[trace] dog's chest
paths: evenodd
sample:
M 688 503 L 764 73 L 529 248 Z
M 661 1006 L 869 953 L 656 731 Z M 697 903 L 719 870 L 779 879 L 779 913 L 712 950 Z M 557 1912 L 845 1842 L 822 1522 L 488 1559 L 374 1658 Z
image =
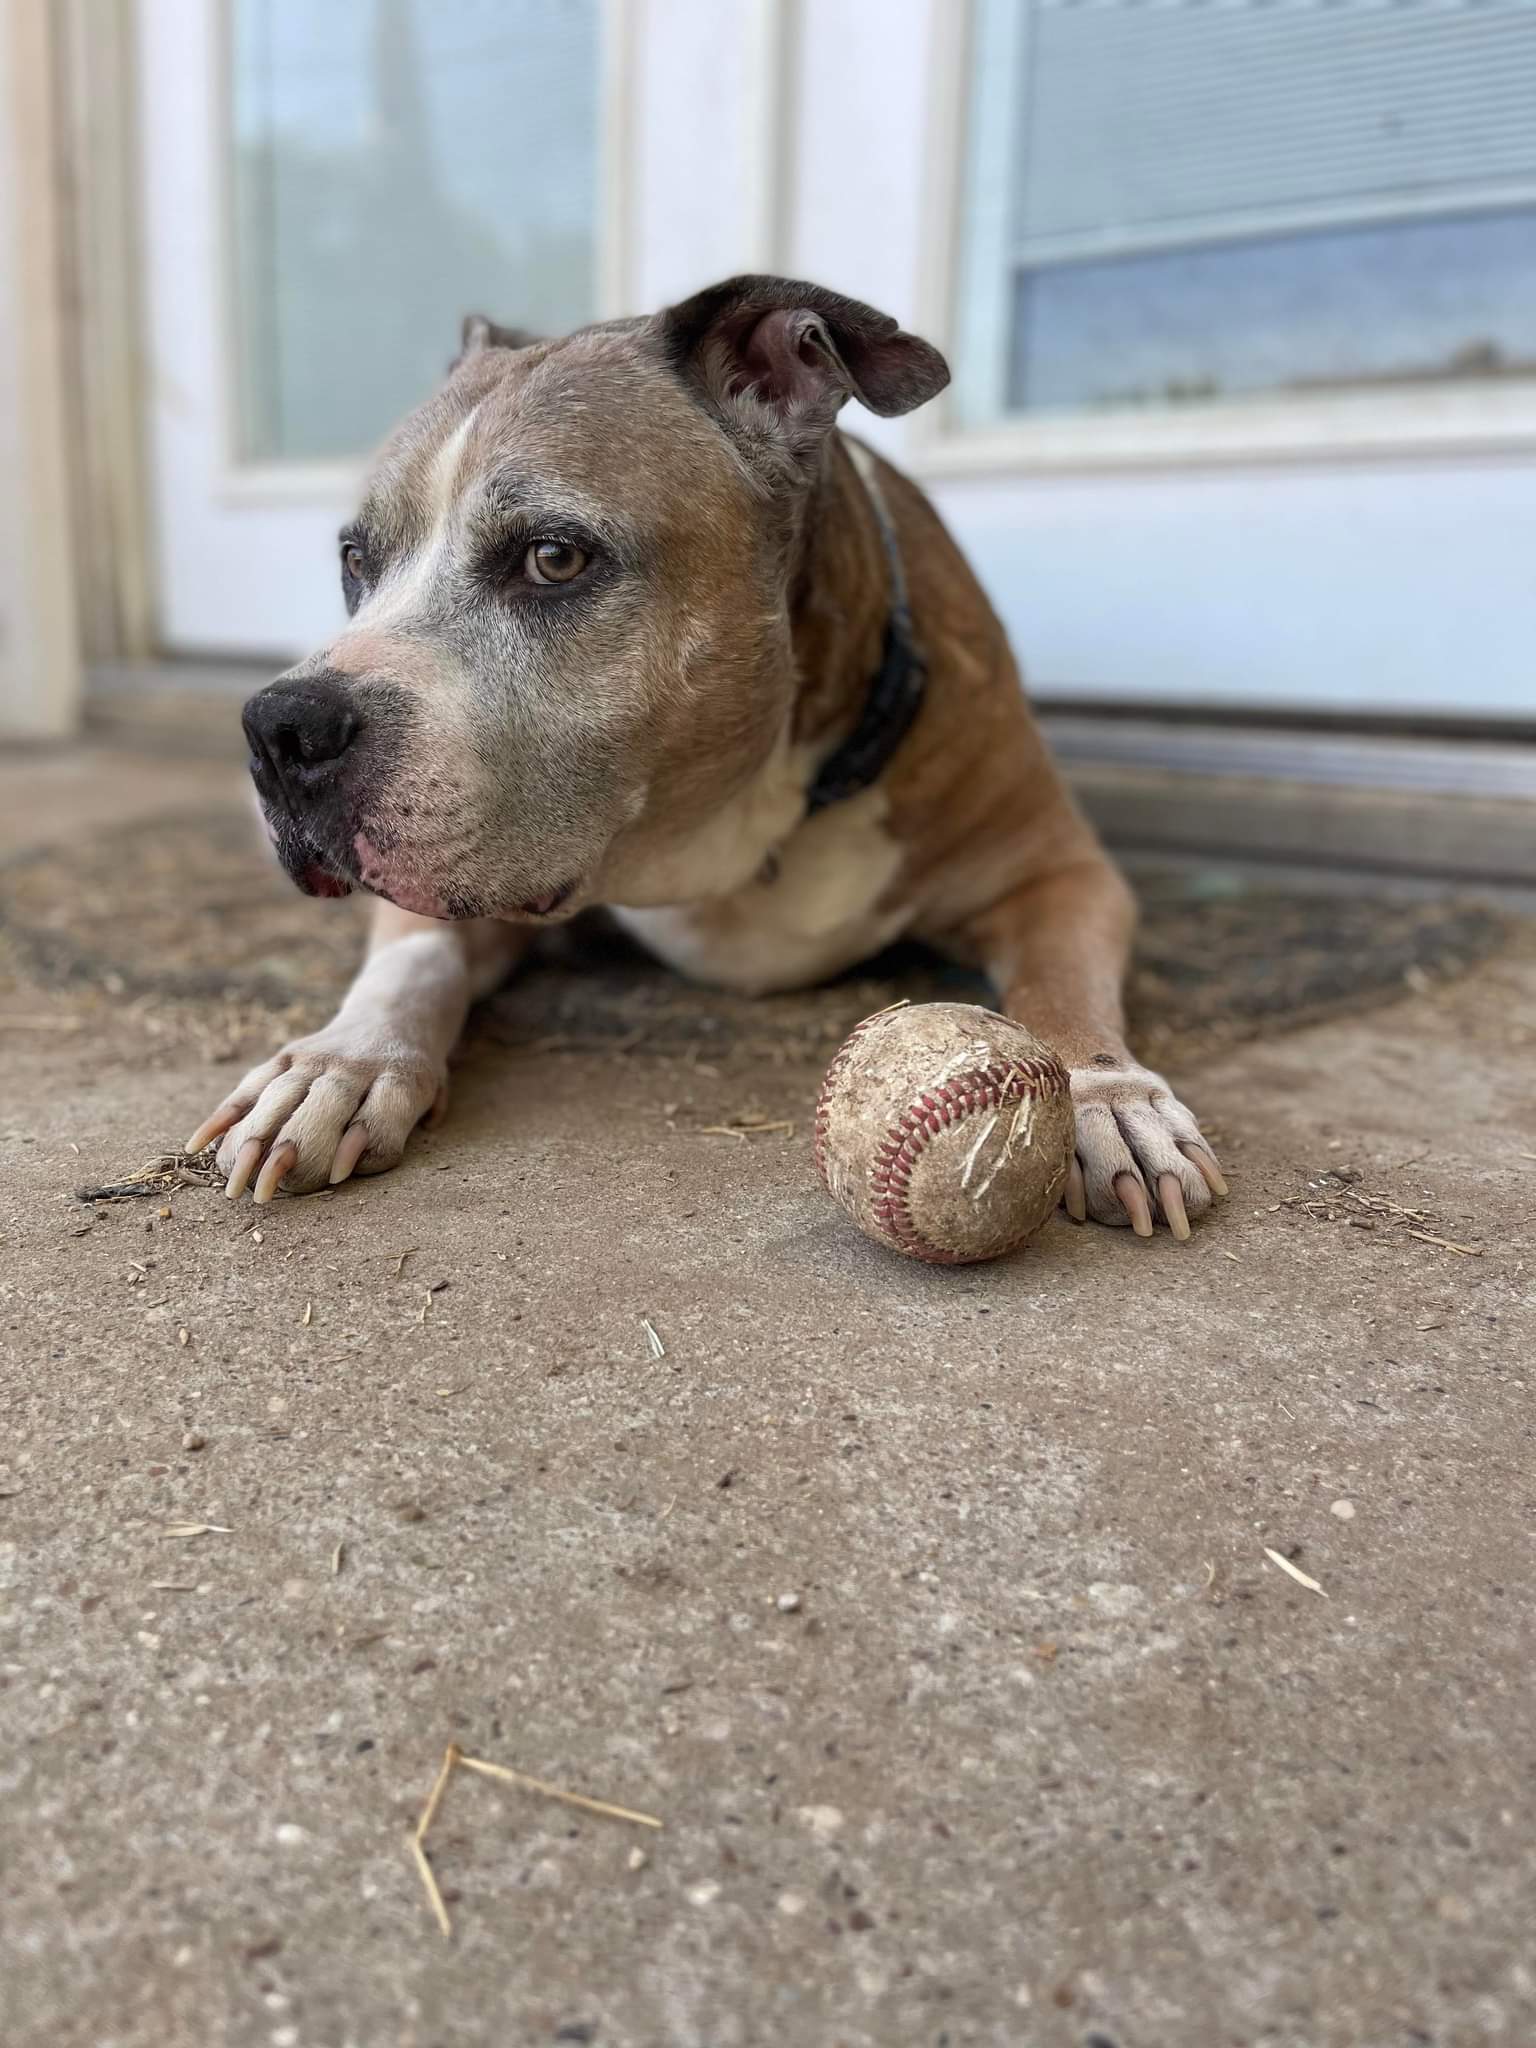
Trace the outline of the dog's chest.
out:
M 819 812 L 800 825 L 754 879 L 725 895 L 685 905 L 651 909 L 615 909 L 619 922 L 653 952 L 689 977 L 752 994 L 803 987 L 851 966 L 893 940 L 909 921 L 909 908 L 889 896 L 903 863 L 902 847 L 886 827 L 887 802 L 882 791 L 872 789 Z

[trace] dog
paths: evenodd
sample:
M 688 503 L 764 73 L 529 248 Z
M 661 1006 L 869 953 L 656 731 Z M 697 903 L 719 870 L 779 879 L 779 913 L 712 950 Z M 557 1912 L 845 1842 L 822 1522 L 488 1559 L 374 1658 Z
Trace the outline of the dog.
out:
M 1032 717 L 1002 625 L 923 492 L 837 426 L 850 397 L 878 415 L 904 415 L 949 381 L 940 352 L 867 305 L 805 281 L 741 275 L 650 317 L 602 322 L 552 341 L 471 316 L 445 384 L 385 444 L 339 550 L 348 623 L 328 645 L 250 698 L 243 715 L 258 801 L 278 856 L 301 890 L 330 897 L 361 887 L 377 897 L 365 961 L 332 1023 L 252 1070 L 187 1141 L 194 1152 L 216 1140 L 228 1196 L 266 1201 L 396 1166 L 416 1125 L 445 1103 L 449 1056 L 474 1001 L 501 983 L 540 931 L 602 904 L 648 949 L 689 977 L 738 991 L 781 991 L 835 976 L 905 934 L 986 971 L 1007 1010 L 1055 1047 L 1070 1070 L 1077 1142 L 1062 1201 L 1072 1218 L 1184 1236 L 1226 1185 L 1194 1115 L 1126 1049 L 1120 993 L 1135 916 L 1131 894 L 1065 790 Z

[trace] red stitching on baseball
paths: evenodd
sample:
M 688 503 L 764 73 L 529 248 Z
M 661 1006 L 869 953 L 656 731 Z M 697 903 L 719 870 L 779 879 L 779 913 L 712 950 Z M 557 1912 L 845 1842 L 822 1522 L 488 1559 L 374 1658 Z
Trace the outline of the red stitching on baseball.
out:
M 936 1263 L 962 1263 L 963 1254 L 932 1243 L 918 1228 L 909 1212 L 910 1184 L 915 1167 L 932 1137 L 980 1111 L 994 1111 L 1021 1098 L 1029 1090 L 1070 1094 L 1070 1081 L 1063 1063 L 1048 1049 L 1041 1057 L 995 1062 L 988 1067 L 968 1070 L 926 1091 L 893 1122 L 876 1156 L 870 1183 L 876 1215 L 891 1237 L 921 1259 Z M 892 1013 L 882 1010 L 856 1024 L 828 1067 L 819 1096 L 814 1119 L 814 1157 L 823 1186 L 832 1194 L 827 1156 L 832 1100 L 838 1082 L 862 1036 Z
M 870 1181 L 876 1216 L 891 1237 L 914 1255 L 934 1263 L 961 1263 L 964 1255 L 929 1241 L 914 1223 L 909 1206 L 911 1177 L 933 1134 L 980 1111 L 994 1111 L 1032 1091 L 1066 1092 L 1070 1085 L 1064 1066 L 1052 1054 L 968 1071 L 924 1094 L 895 1120 L 877 1154 Z M 824 1117 L 818 1104 L 818 1164 L 824 1142 Z M 830 1085 L 839 1063 L 835 1060 L 827 1078 Z

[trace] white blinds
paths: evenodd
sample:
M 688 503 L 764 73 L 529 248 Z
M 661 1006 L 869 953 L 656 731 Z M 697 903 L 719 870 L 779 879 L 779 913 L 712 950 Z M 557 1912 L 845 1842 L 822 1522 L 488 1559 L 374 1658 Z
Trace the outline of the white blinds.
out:
M 1219 0 L 1016 0 L 1015 146 L 1009 181 L 1009 257 L 1027 267 L 1069 258 L 1524 203 L 1536 199 L 1536 0 Z

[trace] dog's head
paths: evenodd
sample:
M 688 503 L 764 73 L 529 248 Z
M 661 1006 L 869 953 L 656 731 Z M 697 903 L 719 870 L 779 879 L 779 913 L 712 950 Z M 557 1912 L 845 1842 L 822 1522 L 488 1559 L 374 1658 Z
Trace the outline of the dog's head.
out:
M 790 582 L 804 515 L 839 407 L 852 395 L 880 414 L 903 413 L 942 389 L 948 374 L 939 353 L 870 308 L 807 283 L 746 276 L 712 288 L 652 319 L 597 325 L 550 343 L 472 317 L 445 387 L 402 425 L 379 456 L 356 517 L 340 535 L 340 569 L 349 622 L 331 643 L 251 699 L 244 712 L 255 781 L 276 847 L 293 878 L 314 894 L 342 894 L 355 882 L 426 915 L 557 918 L 592 900 L 664 901 L 678 851 L 760 771 L 785 731 L 796 685 L 790 650 Z

